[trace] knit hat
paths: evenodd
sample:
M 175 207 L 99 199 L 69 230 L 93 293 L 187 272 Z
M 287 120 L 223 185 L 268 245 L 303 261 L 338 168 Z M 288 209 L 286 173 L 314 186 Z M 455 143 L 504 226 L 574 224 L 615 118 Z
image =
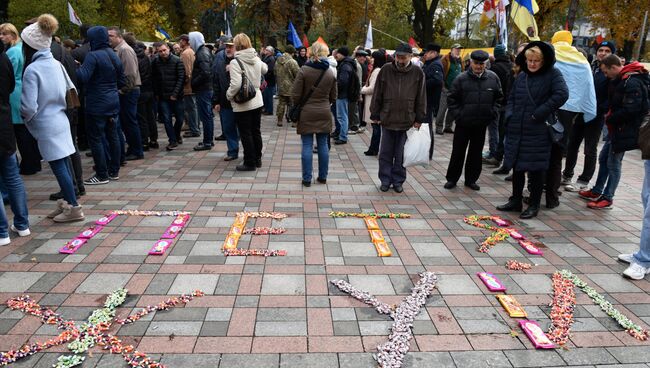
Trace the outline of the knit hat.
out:
M 58 22 L 56 18 L 50 14 L 43 14 L 38 17 L 37 22 L 30 25 L 23 29 L 21 36 L 22 40 L 29 46 L 37 51 L 50 48 L 52 37 L 58 28 Z
M 505 56 L 506 54 L 506 46 L 503 44 L 499 44 L 494 47 L 493 54 L 495 57 L 500 56 Z
M 602 47 L 606 47 L 610 48 L 612 54 L 615 54 L 616 52 L 616 47 L 614 42 L 610 41 L 603 41 L 598 45 L 598 49 L 600 49 Z
M 559 31 L 554 34 L 552 38 L 551 43 L 554 44 L 558 42 L 565 42 L 571 45 L 573 40 L 573 36 L 572 36 L 571 32 L 564 30 L 563 31 Z

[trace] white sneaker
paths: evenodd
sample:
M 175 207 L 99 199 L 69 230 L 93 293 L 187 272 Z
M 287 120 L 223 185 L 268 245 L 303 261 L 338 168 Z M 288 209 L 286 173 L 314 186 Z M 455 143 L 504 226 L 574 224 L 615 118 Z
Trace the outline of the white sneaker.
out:
M 8 237 L 4 238 L 0 238 L 0 246 L 5 246 L 9 244 L 10 244 L 10 238 Z
M 30 228 L 28 228 L 24 230 L 19 230 L 12 224 L 10 227 L 11 231 L 15 232 L 16 233 L 21 237 L 25 237 L 30 235 L 31 233 L 29 229 Z
M 618 260 L 619 260 L 626 263 L 632 263 L 634 259 L 633 254 L 619 254 L 618 256 Z
M 572 184 L 572 182 L 570 178 L 567 178 L 563 177 L 561 181 L 560 185 L 564 186 Z
M 565 186 L 564 190 L 568 192 L 577 192 L 588 189 L 588 183 L 578 182 L 574 184 L 572 183 Z
M 649 274 L 650 272 L 650 268 L 645 267 L 635 262 L 634 262 L 630 264 L 630 265 L 623 273 L 623 275 L 631 279 L 635 280 L 639 280 L 644 279 L 645 275 Z

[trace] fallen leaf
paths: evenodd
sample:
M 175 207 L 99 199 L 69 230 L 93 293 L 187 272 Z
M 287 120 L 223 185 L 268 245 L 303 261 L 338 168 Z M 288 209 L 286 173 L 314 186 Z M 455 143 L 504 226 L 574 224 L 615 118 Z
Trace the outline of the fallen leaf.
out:
M 174 340 L 175 336 L 176 335 L 172 333 L 172 334 L 169 335 L 169 339 L 170 341 Z

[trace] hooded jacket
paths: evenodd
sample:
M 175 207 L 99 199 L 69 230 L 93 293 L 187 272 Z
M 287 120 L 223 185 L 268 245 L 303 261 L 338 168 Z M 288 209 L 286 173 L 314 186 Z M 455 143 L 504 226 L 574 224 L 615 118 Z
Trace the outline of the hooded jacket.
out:
M 332 129 L 332 116 L 330 108 L 331 104 L 336 102 L 337 85 L 336 79 L 327 62 L 324 58 L 318 62 L 308 61 L 299 71 L 292 88 L 292 101 L 293 105 L 298 105 L 309 92 L 314 85 L 315 88 L 309 99 L 304 103 L 297 126 L 297 134 L 306 134 L 331 133 Z M 323 77 L 316 87 L 316 82 L 323 72 Z
M 292 87 L 300 69 L 297 63 L 290 54 L 286 53 L 276 60 L 275 71 L 278 88 L 278 96 L 291 96 Z
M 142 98 L 150 98 L 153 91 L 153 86 L 151 70 L 151 61 L 145 53 L 145 45 L 141 43 L 137 43 L 134 48 L 134 50 L 138 59 L 138 65 L 141 81 L 141 85 L 140 90 Z
M 212 82 L 212 71 L 211 67 L 212 61 L 212 55 L 209 49 L 205 45 L 204 36 L 199 32 L 190 32 L 188 36 L 190 40 L 190 47 L 195 51 L 195 58 L 192 70 L 191 81 L 191 88 L 193 93 L 208 91 L 211 91 L 213 87 Z
M 411 63 L 403 70 L 398 69 L 394 62 L 383 65 L 377 77 L 370 109 L 372 121 L 381 121 L 381 126 L 391 130 L 404 131 L 409 129 L 417 122 L 424 122 L 426 111 L 426 101 L 425 78 L 423 71 Z
M 154 95 L 165 100 L 169 100 L 172 95 L 179 99 L 183 97 L 183 85 L 185 78 L 184 66 L 180 58 L 170 52 L 169 56 L 166 60 L 159 55 L 152 61 L 152 77 L 153 81 Z
M 89 29 L 87 35 L 91 48 L 83 63 L 76 73 L 79 82 L 84 86 L 85 96 L 85 110 L 87 114 L 102 116 L 113 116 L 118 114 L 120 109 L 118 90 L 126 85 L 126 81 L 121 61 L 117 56 L 108 43 L 108 33 L 106 28 L 102 26 L 96 26 Z
M 507 103 L 507 99 L 509 95 L 514 79 L 513 65 L 509 56 L 505 55 L 500 55 L 495 57 L 495 61 L 491 63 L 490 70 L 497 74 L 499 78 L 501 85 L 502 91 L 504 98 L 501 104 L 500 111 L 504 111 Z
M 514 83 L 509 96 L 505 116 L 507 126 L 506 133 L 504 164 L 506 168 L 513 168 L 518 171 L 539 171 L 548 169 L 552 142 L 547 120 L 555 121 L 552 115 L 568 100 L 569 92 L 561 72 L 555 68 L 555 53 L 552 45 L 539 41 L 535 41 L 528 44 L 524 50 L 517 56 L 516 61 L 521 70 Z M 539 47 L 543 55 L 543 66 L 537 71 L 533 73 L 528 70 L 525 55 L 525 51 L 535 46 Z
M 15 153 L 16 151 L 16 140 L 12 123 L 12 114 L 10 104 L 10 95 L 15 87 L 15 82 L 14 69 L 8 57 L 4 51 L 4 44 L 0 41 L 0 160 Z
M 243 112 L 253 110 L 263 106 L 263 101 L 260 86 L 262 76 L 267 73 L 268 67 L 266 63 L 262 62 L 253 48 L 249 48 L 235 52 L 235 58 L 230 63 L 230 83 L 226 95 L 231 102 L 234 112 Z M 242 82 L 242 73 L 245 73 L 247 78 L 250 82 L 254 86 L 256 93 L 254 98 L 244 103 L 237 103 L 233 101 L 234 97 L 240 90 Z M 243 72 L 239 62 L 240 62 L 244 69 Z
M 338 63 L 337 68 L 337 82 L 338 90 L 337 99 L 348 99 L 350 102 L 356 99 L 350 99 L 349 92 L 351 88 L 351 83 L 358 83 L 357 71 L 356 66 L 356 60 L 350 57 L 346 57 Z

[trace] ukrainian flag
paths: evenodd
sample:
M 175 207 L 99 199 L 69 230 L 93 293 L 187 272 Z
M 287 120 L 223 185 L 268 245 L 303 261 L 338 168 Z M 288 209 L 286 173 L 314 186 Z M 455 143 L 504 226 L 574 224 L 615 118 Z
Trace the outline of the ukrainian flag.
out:
M 171 36 L 163 29 L 159 26 L 155 28 L 155 36 L 160 39 L 163 40 L 170 40 L 171 38 Z
M 539 41 L 540 39 L 538 35 L 538 28 L 534 16 L 539 10 L 536 0 L 514 0 L 511 4 L 511 17 L 519 29 L 532 41 Z

